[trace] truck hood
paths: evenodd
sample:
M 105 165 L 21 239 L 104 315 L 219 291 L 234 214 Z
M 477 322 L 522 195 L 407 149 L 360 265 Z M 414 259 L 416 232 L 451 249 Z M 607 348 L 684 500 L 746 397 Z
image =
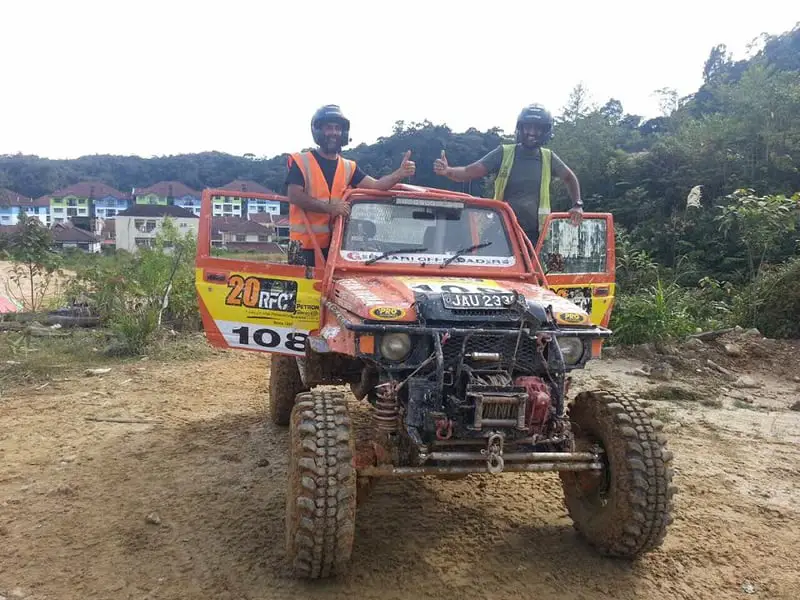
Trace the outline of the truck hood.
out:
M 335 282 L 333 290 L 333 300 L 335 304 L 365 320 L 372 321 L 413 322 L 418 318 L 417 303 L 440 302 L 442 292 L 512 293 L 516 291 L 524 296 L 529 306 L 541 310 L 550 305 L 558 323 L 569 325 L 589 325 L 589 314 L 567 299 L 557 295 L 547 288 L 512 280 L 473 278 L 409 276 L 365 276 L 342 279 Z

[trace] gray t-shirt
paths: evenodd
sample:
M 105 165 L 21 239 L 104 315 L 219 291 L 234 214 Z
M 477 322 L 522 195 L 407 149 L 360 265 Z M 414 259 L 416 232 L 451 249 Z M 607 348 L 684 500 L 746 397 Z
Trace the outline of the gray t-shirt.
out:
M 514 160 L 504 193 L 504 199 L 509 203 L 516 214 L 522 228 L 534 244 L 537 240 L 539 229 L 538 214 L 542 167 L 541 153 L 539 149 L 530 150 L 517 143 Z M 503 153 L 502 144 L 479 160 L 487 169 L 489 174 L 497 174 L 500 169 Z M 555 153 L 551 151 L 551 176 L 562 177 L 568 168 Z

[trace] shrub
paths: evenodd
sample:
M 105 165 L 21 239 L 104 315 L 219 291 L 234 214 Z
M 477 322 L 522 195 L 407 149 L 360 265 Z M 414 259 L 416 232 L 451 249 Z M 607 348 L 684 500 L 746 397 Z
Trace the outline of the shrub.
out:
M 800 338 L 800 257 L 794 257 L 785 263 L 774 266 L 764 266 L 755 280 L 741 291 L 733 301 L 733 314 L 740 325 L 758 328 L 765 336 L 776 338 Z
M 613 342 L 621 344 L 636 344 L 648 342 L 664 342 L 683 338 L 695 330 L 697 323 L 688 310 L 690 298 L 686 290 L 675 284 L 664 285 L 659 277 L 654 285 L 646 287 L 636 294 L 624 294 L 619 296 L 613 313 L 610 326 L 613 331 Z
M 88 265 L 79 268 L 71 291 L 73 300 L 86 299 L 103 321 L 117 336 L 118 342 L 112 349 L 119 354 L 140 354 L 147 348 L 159 328 L 164 324 L 178 330 L 198 330 L 200 326 L 199 312 L 194 284 L 194 265 L 196 242 L 190 233 L 182 237 L 171 220 L 166 219 L 150 248 L 141 248 L 134 254 L 119 252 L 110 257 L 99 256 Z

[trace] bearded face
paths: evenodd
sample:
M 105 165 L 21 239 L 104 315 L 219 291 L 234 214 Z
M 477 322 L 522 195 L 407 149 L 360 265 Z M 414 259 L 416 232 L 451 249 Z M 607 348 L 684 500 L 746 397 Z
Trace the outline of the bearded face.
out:
M 324 123 L 321 127 L 324 142 L 321 145 L 321 149 L 325 152 L 331 154 L 336 154 L 342 149 L 342 126 L 338 123 Z

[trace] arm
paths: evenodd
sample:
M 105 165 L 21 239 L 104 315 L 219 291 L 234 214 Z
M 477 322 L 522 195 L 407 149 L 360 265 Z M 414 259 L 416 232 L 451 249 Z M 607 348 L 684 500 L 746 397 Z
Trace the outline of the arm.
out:
M 440 174 L 456 182 L 464 182 L 483 177 L 488 174 L 488 170 L 482 162 L 478 161 L 464 167 L 447 167 Z
M 567 189 L 574 207 L 581 199 L 580 187 L 578 179 L 572 170 L 566 167 L 566 170 L 560 177 L 564 183 Z
M 358 187 L 369 189 L 384 190 L 388 190 L 401 181 L 405 176 L 396 171 L 378 179 L 374 178 L 366 174 L 359 184 Z
M 553 152 L 552 155 L 552 169 L 555 173 L 564 183 L 572 201 L 573 209 L 582 207 L 580 184 L 577 177 L 573 171 Z
M 464 167 L 450 167 L 447 161 L 444 150 L 442 150 L 441 157 L 434 161 L 434 172 L 453 181 L 460 182 L 464 182 L 483 177 L 499 168 L 502 155 L 502 147 L 498 147 L 479 160 L 471 164 Z
M 551 169 L 555 171 L 557 176 L 564 182 L 572 201 L 572 206 L 570 210 L 570 220 L 572 224 L 577 226 L 581 223 L 583 214 L 583 203 L 581 199 L 580 185 L 577 177 L 571 169 L 554 153 L 552 153 L 552 162 Z
M 413 176 L 415 172 L 415 163 L 410 160 L 411 151 L 407 151 L 404 155 L 399 168 L 392 173 L 377 179 L 363 173 L 358 166 L 353 181 L 354 187 L 382 190 L 389 190 L 404 179 Z

